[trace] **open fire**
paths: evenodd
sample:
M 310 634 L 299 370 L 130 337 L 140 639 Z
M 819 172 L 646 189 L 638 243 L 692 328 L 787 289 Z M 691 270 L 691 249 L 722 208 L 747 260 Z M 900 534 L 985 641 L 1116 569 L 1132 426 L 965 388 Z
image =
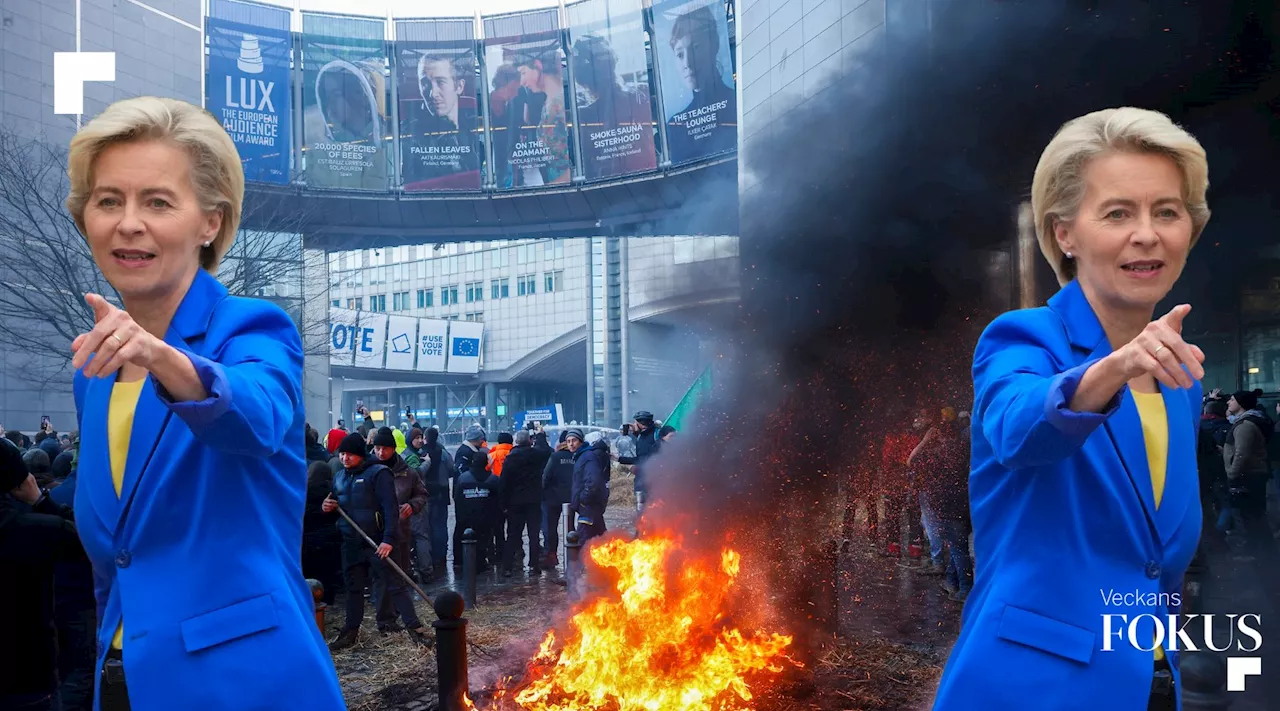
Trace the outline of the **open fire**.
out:
M 729 619 L 729 603 L 740 571 L 741 557 L 735 550 L 725 548 L 716 560 L 686 558 L 677 537 L 657 535 L 631 541 L 617 539 L 592 547 L 590 557 L 600 572 L 616 580 L 613 591 L 585 603 L 568 622 L 562 638 L 550 630 L 519 681 L 495 695 L 494 708 L 534 711 L 744 711 L 754 708 L 752 687 L 798 663 L 786 655 L 793 638 L 776 632 L 738 629 Z

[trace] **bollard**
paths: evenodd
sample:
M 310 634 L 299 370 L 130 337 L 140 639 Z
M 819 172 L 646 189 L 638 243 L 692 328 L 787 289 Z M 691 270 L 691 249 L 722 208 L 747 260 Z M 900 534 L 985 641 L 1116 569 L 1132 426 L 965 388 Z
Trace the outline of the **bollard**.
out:
M 1226 670 L 1225 662 L 1218 656 L 1205 652 L 1183 653 L 1179 666 L 1181 676 L 1182 704 L 1183 711 L 1224 711 L 1230 707 L 1232 700 L 1225 688 Z
M 314 615 L 317 625 L 323 636 L 325 633 L 325 612 L 328 605 L 322 601 L 324 594 L 324 588 L 322 583 L 315 579 L 307 579 L 306 581 L 310 588 L 313 597 Z
M 457 592 L 449 590 L 440 594 L 434 601 L 434 609 L 439 619 L 432 624 L 436 634 L 436 653 L 437 659 L 439 708 L 443 711 L 462 711 L 468 707 L 464 700 L 469 694 L 467 643 L 467 619 L 462 616 L 465 610 L 465 602 Z
M 478 570 L 477 551 L 478 543 L 475 530 L 468 528 L 463 531 L 462 543 L 463 563 L 463 580 L 464 598 L 468 608 L 474 608 L 477 603 L 477 578 Z
M 565 574 L 566 586 L 568 597 L 571 602 L 576 602 L 580 597 L 582 580 L 580 580 L 581 566 L 580 554 L 581 550 L 581 545 L 577 531 L 571 531 L 565 535 L 566 543 Z

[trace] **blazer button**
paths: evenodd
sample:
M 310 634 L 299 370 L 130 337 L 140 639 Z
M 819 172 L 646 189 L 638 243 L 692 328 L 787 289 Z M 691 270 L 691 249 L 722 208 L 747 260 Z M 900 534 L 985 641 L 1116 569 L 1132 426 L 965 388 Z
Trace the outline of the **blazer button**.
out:
M 127 550 L 122 549 L 115 555 L 115 564 L 120 568 L 127 568 L 131 562 L 131 553 Z
M 1145 568 L 1145 572 L 1148 578 L 1154 580 L 1159 578 L 1162 572 L 1161 567 L 1155 560 L 1147 562 Z

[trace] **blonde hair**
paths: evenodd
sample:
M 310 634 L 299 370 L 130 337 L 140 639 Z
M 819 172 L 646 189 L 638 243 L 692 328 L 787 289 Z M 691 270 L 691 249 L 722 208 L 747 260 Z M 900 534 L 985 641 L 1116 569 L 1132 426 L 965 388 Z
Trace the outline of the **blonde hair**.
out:
M 1090 160 L 1107 152 L 1122 151 L 1168 156 L 1178 168 L 1183 178 L 1183 197 L 1192 221 L 1191 246 L 1196 243 L 1210 217 L 1206 199 L 1208 184 L 1208 168 L 1205 150 L 1195 138 L 1164 114 L 1154 111 L 1130 107 L 1123 107 L 1093 112 L 1067 122 L 1058 131 L 1043 151 L 1036 168 L 1032 185 L 1029 220 L 1020 218 L 1019 230 L 1033 229 L 1041 251 L 1063 286 L 1076 277 L 1075 262 L 1065 257 L 1056 240 L 1055 227 L 1059 222 L 1074 219 L 1085 194 L 1084 170 Z
M 84 211 L 93 187 L 93 167 L 96 160 L 106 148 L 114 144 L 148 140 L 161 140 L 171 142 L 186 151 L 192 160 L 191 183 L 204 211 L 220 211 L 222 215 L 221 227 L 209 246 L 200 250 L 200 265 L 212 274 L 233 243 L 240 222 L 245 183 L 242 163 L 234 143 L 214 116 L 201 108 L 180 100 L 155 97 L 139 97 L 116 102 L 81 128 L 71 141 L 68 160 L 70 187 L 66 205 L 80 232 L 85 233 Z

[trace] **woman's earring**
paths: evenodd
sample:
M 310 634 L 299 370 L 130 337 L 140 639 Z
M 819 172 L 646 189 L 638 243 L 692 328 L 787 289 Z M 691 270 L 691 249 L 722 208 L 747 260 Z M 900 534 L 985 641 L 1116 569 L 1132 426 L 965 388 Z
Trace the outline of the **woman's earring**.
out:
M 203 243 L 203 247 L 207 248 L 211 246 L 211 241 L 206 241 Z
M 1065 252 L 1064 254 L 1065 258 L 1069 260 L 1074 258 L 1071 252 Z M 208 243 L 206 243 L 206 246 L 208 246 Z

